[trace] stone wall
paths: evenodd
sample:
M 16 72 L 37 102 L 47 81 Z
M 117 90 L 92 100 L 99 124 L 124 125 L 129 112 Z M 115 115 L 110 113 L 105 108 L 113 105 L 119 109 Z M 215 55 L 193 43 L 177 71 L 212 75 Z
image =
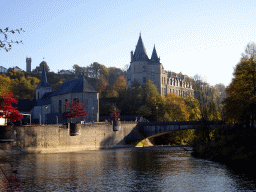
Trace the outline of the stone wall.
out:
M 10 138 L 14 139 L 14 142 L 5 145 L 5 148 L 2 144 L 2 149 L 10 149 L 23 151 L 31 153 L 49 153 L 68 152 L 86 150 L 95 150 L 107 148 L 128 147 L 132 145 L 128 144 L 134 141 L 138 141 L 143 139 L 139 133 L 138 128 L 136 123 L 132 122 L 125 122 L 127 123 L 122 123 L 120 131 L 113 131 L 113 127 L 111 123 L 98 123 L 81 125 L 80 135 L 74 136 L 70 136 L 70 132 L 69 128 L 62 126 L 53 125 L 39 126 L 27 126 L 17 127 L 13 128 L 13 133 Z

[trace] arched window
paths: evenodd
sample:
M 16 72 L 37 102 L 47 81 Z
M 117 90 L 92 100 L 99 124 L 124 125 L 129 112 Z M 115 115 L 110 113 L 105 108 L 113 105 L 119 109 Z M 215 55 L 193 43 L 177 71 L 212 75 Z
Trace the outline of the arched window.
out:
M 59 100 L 59 113 L 62 113 L 62 100 Z

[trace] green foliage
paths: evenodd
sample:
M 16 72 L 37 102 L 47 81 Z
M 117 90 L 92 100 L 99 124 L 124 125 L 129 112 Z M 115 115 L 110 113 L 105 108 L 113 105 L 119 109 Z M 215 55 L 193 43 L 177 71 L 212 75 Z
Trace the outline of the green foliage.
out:
M 226 117 L 229 122 L 234 123 L 246 123 L 246 126 L 254 125 L 256 117 L 256 63 L 255 58 L 256 54 L 255 53 L 256 51 L 255 44 L 248 44 L 247 48 L 240 62 L 237 64 L 233 74 L 234 77 L 231 83 L 228 87 L 227 90 L 228 97 L 225 101 L 225 105 Z

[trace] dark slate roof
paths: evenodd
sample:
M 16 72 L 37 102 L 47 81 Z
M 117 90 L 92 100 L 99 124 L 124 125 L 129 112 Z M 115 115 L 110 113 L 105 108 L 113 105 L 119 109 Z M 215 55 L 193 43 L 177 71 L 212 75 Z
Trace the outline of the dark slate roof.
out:
M 51 97 L 54 92 L 47 92 L 49 93 L 45 93 L 42 98 L 36 101 L 36 105 L 38 106 L 47 105 L 51 104 Z
M 80 77 L 75 79 L 74 79 L 66 81 L 51 95 L 53 96 L 60 95 L 70 93 L 90 92 L 96 92 L 94 88 L 87 82 L 83 76 Z
M 17 107 L 18 111 L 23 112 L 28 112 L 35 106 L 36 102 L 37 101 L 33 100 L 32 101 L 28 99 L 17 99 L 18 103 L 16 104 L 11 104 L 15 107 Z
M 151 61 L 158 63 L 160 63 L 160 61 L 157 55 L 156 48 L 155 50 L 155 46 L 154 44 L 153 53 L 152 51 Z
M 131 60 L 136 61 L 148 61 L 149 59 L 145 49 L 142 39 L 140 34 L 140 36 L 133 56 L 133 59 Z
M 41 76 L 41 80 L 37 87 L 37 89 L 43 87 L 47 88 L 45 87 L 51 87 L 47 81 L 46 72 L 44 66 L 43 67 L 43 68 Z

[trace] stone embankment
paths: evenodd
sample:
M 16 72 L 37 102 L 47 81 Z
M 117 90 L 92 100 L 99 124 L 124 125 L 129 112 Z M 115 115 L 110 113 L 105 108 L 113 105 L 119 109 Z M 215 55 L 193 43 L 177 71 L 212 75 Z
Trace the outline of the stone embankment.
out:
M 6 128 L 6 136 L 9 140 L 13 140 L 13 142 L 5 142 L 1 143 L 1 149 L 10 151 L 14 152 L 42 153 L 51 153 L 70 152 L 86 150 L 94 150 L 110 148 L 114 148 L 131 147 L 139 141 L 143 139 L 140 134 L 137 127 L 137 123 L 133 122 L 122 122 L 120 129 L 114 132 L 112 123 L 99 123 L 87 124 L 81 125 L 78 135 L 74 136 L 70 136 L 70 130 L 69 126 L 57 125 L 33 126 L 21 126 L 10 128 Z

